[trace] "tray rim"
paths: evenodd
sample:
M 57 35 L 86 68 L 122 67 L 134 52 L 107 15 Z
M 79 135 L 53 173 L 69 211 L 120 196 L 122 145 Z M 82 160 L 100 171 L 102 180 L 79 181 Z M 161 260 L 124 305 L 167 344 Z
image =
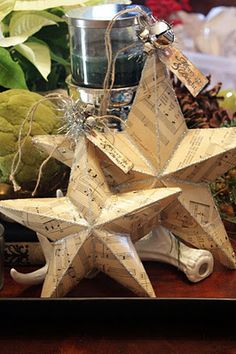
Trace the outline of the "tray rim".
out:
M 221 318 L 221 323 L 229 324 L 229 318 L 235 318 L 236 314 L 236 299 L 232 298 L 161 298 L 117 297 L 91 297 L 71 298 L 67 297 L 63 298 L 23 298 L 0 298 L 0 315 L 9 318 L 13 318 L 22 322 L 40 320 L 46 321 L 49 323 L 56 320 L 61 320 L 62 316 L 73 321 L 81 320 L 88 321 L 92 320 L 99 323 L 101 319 L 106 320 L 116 319 L 118 323 L 124 321 L 124 314 L 128 314 L 126 320 L 127 322 L 136 321 L 141 319 L 151 321 L 159 319 L 159 323 L 180 323 L 180 318 L 183 318 L 183 314 L 187 314 L 188 324 L 194 324 L 201 323 L 213 325 Z

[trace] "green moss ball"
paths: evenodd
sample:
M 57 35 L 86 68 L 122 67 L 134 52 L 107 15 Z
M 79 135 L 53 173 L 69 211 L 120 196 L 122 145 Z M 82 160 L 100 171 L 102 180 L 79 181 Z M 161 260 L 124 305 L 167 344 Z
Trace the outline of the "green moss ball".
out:
M 17 145 L 20 127 L 32 106 L 37 102 L 42 99 L 41 95 L 26 90 L 18 89 L 12 89 L 7 91 L 0 93 L 0 183 L 9 183 L 9 179 L 13 158 L 17 150 Z M 37 180 L 38 171 L 42 161 L 48 156 L 41 152 L 33 145 L 31 140 L 33 136 L 45 134 L 56 134 L 61 124 L 59 116 L 53 104 L 48 101 L 43 101 L 38 107 L 34 115 L 31 132 L 29 137 L 26 141 L 22 150 L 22 160 L 16 175 L 17 182 L 24 185 L 31 184 Z M 43 178 L 42 182 L 45 183 L 52 179 L 55 174 L 60 171 L 61 165 L 57 161 L 51 159 L 44 170 Z M 22 137 L 25 137 L 29 127 L 28 121 L 24 126 Z

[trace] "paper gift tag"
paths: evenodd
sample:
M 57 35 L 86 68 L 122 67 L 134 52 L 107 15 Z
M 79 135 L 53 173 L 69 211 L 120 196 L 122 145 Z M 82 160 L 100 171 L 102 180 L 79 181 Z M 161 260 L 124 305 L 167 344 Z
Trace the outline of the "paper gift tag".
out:
M 187 88 L 195 98 L 199 93 L 206 85 L 208 82 L 208 80 L 195 66 L 181 51 L 174 47 L 169 47 L 164 49 L 159 50 L 160 60 L 167 66 L 169 70 L 175 74 L 178 78 Z

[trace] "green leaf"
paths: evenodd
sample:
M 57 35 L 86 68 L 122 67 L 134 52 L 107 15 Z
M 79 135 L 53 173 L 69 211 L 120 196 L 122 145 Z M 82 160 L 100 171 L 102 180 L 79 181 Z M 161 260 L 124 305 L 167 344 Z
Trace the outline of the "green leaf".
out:
M 0 22 L 0 38 L 3 38 L 5 34 L 9 32 L 8 27 L 8 25 L 3 22 Z
M 6 49 L 0 47 L 0 85 L 6 88 L 18 88 L 27 89 L 24 74 L 19 64 L 12 59 L 9 53 Z
M 48 44 L 45 39 L 45 37 L 43 40 L 38 38 L 38 37 L 33 36 L 29 38 L 29 41 L 43 44 L 47 45 L 50 49 L 50 55 L 52 60 L 56 61 L 56 62 L 65 66 L 70 66 L 70 60 L 65 59 L 62 54 L 60 50 L 55 53 L 53 48 L 55 47 L 55 49 L 61 49 L 54 46 L 53 45 L 56 41 L 57 43 L 57 38 L 54 38 L 52 37 L 53 35 L 53 31 L 52 33 L 51 38 L 52 39 L 48 41 Z M 67 47 L 67 42 L 65 37 L 63 35 L 62 37 L 64 40 L 64 45 L 65 47 L 65 42 Z M 48 30 L 45 32 L 50 35 L 50 31 Z M 58 30 L 58 26 L 55 30 L 56 31 Z M 68 54 L 66 58 L 68 58 L 69 54 Z M 57 37 L 57 35 L 55 36 Z
M 45 16 L 45 13 L 25 12 L 20 12 L 22 13 L 17 13 L 12 16 L 9 26 L 9 31 L 11 36 L 20 36 L 25 35 L 29 36 L 39 31 L 42 27 L 50 25 L 55 25 L 56 21 L 53 20 L 48 18 L 48 16 Z
M 58 63 L 63 65 L 66 66 L 70 66 L 70 62 L 61 57 L 62 56 L 57 55 L 51 51 L 50 50 L 51 59 Z
M 12 17 L 11 22 L 11 23 L 13 22 L 22 21 L 22 16 L 24 19 L 25 15 L 37 15 L 37 17 L 39 16 L 45 19 L 52 20 L 50 21 L 56 22 L 53 24 L 60 22 L 65 22 L 65 20 L 55 14 L 51 13 L 47 11 L 21 11 L 19 12 L 15 12 Z M 11 26 L 10 29 L 11 31 Z
M 14 11 L 33 10 L 37 10 L 37 11 L 55 7 L 66 6 L 82 5 L 86 3 L 86 0 L 37 0 L 16 0 Z
M 28 36 L 26 35 L 24 36 L 16 36 L 6 37 L 0 38 L 0 47 L 8 47 L 17 45 L 22 43 L 27 40 Z
M 63 20 L 61 18 L 55 15 L 49 13 L 45 11 L 38 13 L 33 11 L 31 12 L 22 12 L 13 14 L 12 18 L 11 18 L 9 26 L 9 30 L 10 36 L 0 39 L 0 46 L 5 47 L 14 46 L 25 42 L 30 36 L 39 31 L 42 27 L 47 26 L 54 25 L 58 22 Z
M 13 9 L 15 5 L 16 0 L 0 0 L 0 21 L 2 21 Z
M 33 42 L 26 42 L 26 43 L 16 46 L 15 49 L 22 55 L 30 61 L 38 70 L 45 80 L 47 80 L 47 76 L 49 75 L 51 68 L 51 63 L 50 52 L 48 47 L 46 44 Z

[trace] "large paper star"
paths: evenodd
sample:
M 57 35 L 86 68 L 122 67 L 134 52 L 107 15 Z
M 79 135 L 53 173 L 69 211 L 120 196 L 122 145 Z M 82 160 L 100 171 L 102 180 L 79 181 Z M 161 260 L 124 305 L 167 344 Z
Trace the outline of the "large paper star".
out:
M 65 295 L 70 290 L 90 271 L 95 268 L 107 274 L 140 296 L 155 296 L 154 292 L 148 277 L 136 252 L 132 242 L 146 235 L 158 222 L 158 213 L 177 197 L 180 192 L 180 188 L 170 188 L 150 189 L 125 193 L 115 194 L 110 191 L 96 155 L 95 146 L 84 137 L 80 137 L 76 145 L 70 180 L 66 197 L 58 198 L 11 200 L 0 202 L 0 209 L 2 213 L 37 232 L 44 237 L 54 242 L 42 242 L 43 249 L 49 262 L 48 270 L 42 291 L 42 297 L 57 297 Z
M 231 268 L 236 268 L 235 255 L 209 189 L 208 182 L 214 181 L 217 176 L 221 175 L 236 164 L 236 128 L 202 129 L 188 129 L 176 98 L 165 68 L 156 55 L 152 55 L 147 60 L 133 105 L 124 132 L 113 134 L 96 133 L 87 137 L 102 151 L 101 159 L 109 184 L 119 192 L 145 188 L 162 187 L 178 187 L 183 190 L 177 201 L 168 208 L 163 211 L 161 218 L 162 224 L 182 239 L 197 247 L 210 250 L 221 263 Z M 50 138 L 38 137 L 37 141 L 49 153 L 57 144 L 58 148 L 54 153 L 54 157 L 69 165 L 73 151 L 65 147 L 71 142 L 64 143 L 61 135 Z M 124 165 L 112 163 L 118 153 L 120 162 L 123 156 Z

